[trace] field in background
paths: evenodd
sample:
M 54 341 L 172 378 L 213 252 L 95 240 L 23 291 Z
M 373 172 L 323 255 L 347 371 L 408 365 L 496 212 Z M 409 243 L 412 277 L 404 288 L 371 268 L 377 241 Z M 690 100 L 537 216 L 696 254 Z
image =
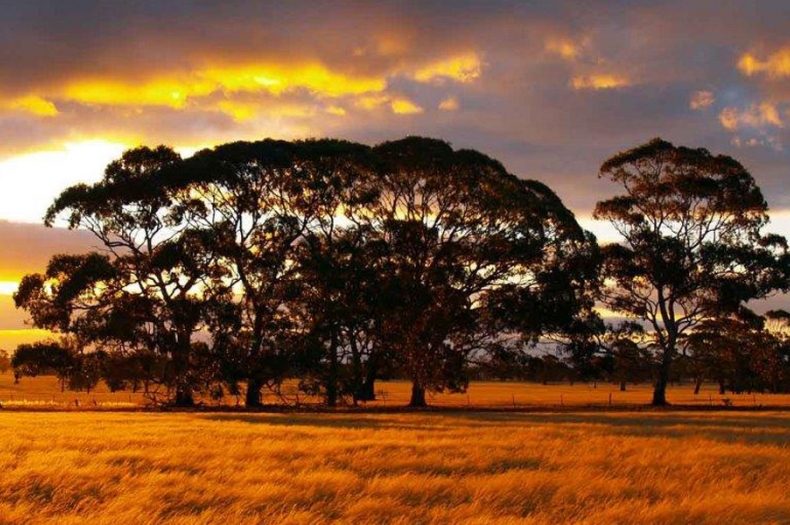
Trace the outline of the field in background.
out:
M 652 388 L 650 384 L 628 385 L 626 392 L 620 392 L 618 385 L 604 383 L 592 384 L 578 383 L 574 385 L 562 384 L 545 385 L 534 383 L 504 382 L 474 382 L 465 394 L 436 394 L 428 398 L 429 405 L 449 407 L 505 408 L 607 406 L 645 405 L 651 401 Z M 14 384 L 12 373 L 0 374 L 0 405 L 9 408 L 31 408 L 128 409 L 143 406 L 146 402 L 141 393 L 122 392 L 110 393 L 103 384 L 90 394 L 68 391 L 61 393 L 55 377 L 23 378 L 19 384 Z M 754 394 L 731 394 L 719 395 L 716 385 L 706 383 L 699 395 L 694 395 L 691 384 L 670 387 L 668 395 L 670 403 L 681 405 L 710 406 L 722 407 L 726 404 L 738 407 L 790 407 L 790 395 Z M 364 405 L 369 408 L 405 406 L 409 401 L 410 383 L 403 381 L 379 382 L 375 385 L 380 399 Z M 297 394 L 294 384 L 285 387 L 287 403 L 315 403 L 321 400 Z M 209 399 L 201 400 L 208 406 L 224 405 L 233 406 L 237 403 L 235 398 L 227 397 L 218 403 Z M 284 402 L 272 394 L 264 393 L 265 403 L 280 403 Z
M 717 525 L 790 524 L 790 499 L 787 494 L 790 477 L 790 415 L 785 413 L 745 412 L 739 413 L 561 413 L 295 414 L 40 412 L 0 412 L 0 525 L 136 525 L 165 523 L 174 525 L 285 524 L 543 524 L 682 524 Z

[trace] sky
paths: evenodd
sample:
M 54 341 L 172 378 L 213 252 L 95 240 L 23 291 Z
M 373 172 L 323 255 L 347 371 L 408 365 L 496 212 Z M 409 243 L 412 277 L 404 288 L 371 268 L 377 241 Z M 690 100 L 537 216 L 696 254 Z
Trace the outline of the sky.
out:
M 324 137 L 342 138 L 371 144 L 412 134 L 442 138 L 459 147 L 477 149 L 501 161 L 512 174 L 546 182 L 602 241 L 612 240 L 612 230 L 590 218 L 595 202 L 613 194 L 617 188 L 597 178 L 598 168 L 607 157 L 656 137 L 733 156 L 749 168 L 771 205 L 772 231 L 790 236 L 790 5 L 784 1 L 492 1 L 304 2 L 210 1 L 133 2 L 0 0 L 0 349 L 42 337 L 24 324 L 25 314 L 14 310 L 10 295 L 23 274 L 43 270 L 52 253 L 89 251 L 96 243 L 85 233 L 43 228 L 40 221 L 51 200 L 72 183 L 98 181 L 106 164 L 134 145 L 168 144 L 187 156 L 198 149 L 233 140 Z M 782 297 L 767 304 L 788 307 L 790 300 Z

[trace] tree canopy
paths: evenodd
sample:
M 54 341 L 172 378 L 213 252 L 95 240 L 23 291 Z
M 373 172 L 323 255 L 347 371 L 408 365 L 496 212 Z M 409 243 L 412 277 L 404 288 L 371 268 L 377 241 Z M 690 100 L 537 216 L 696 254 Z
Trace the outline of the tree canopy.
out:
M 142 389 L 152 399 L 189 407 L 198 396 L 244 395 L 246 407 L 260 407 L 265 391 L 283 396 L 286 380 L 294 380 L 302 392 L 322 395 L 329 406 L 375 399 L 375 380 L 400 376 L 412 382 L 411 407 L 425 406 L 430 392 L 466 390 L 470 377 L 488 374 L 539 379 L 612 380 L 626 388 L 628 382 L 654 378 L 654 404 L 666 404 L 666 387 L 673 370 L 717 381 L 727 389 L 790 389 L 789 356 L 785 331 L 766 328 L 788 323 L 779 311 L 760 317 L 746 309 L 747 302 L 790 288 L 790 256 L 785 238 L 764 233 L 768 207 L 753 177 L 734 158 L 654 140 L 604 161 L 599 174 L 621 187 L 621 194 L 597 203 L 594 217 L 612 222 L 623 242 L 601 246 L 546 184 L 513 176 L 497 161 L 475 150 L 456 150 L 442 140 L 411 137 L 372 146 L 337 140 L 235 142 L 205 149 L 185 159 L 166 146 L 131 149 L 109 165 L 99 183 L 68 187 L 48 209 L 44 222 L 89 230 L 100 244 L 96 252 L 53 256 L 43 272 L 25 275 L 13 299 L 27 311 L 34 326 L 69 336 L 66 363 L 55 363 L 60 342 L 19 348 L 12 364 L 19 376 L 55 372 L 69 387 L 90 389 L 101 379 L 113 389 Z M 629 319 L 621 323 L 607 323 L 595 307 L 601 305 Z M 564 354 L 539 356 L 558 344 Z
M 602 288 L 603 300 L 610 309 L 649 323 L 652 344 L 658 351 L 659 361 L 653 404 L 666 404 L 666 388 L 672 363 L 684 341 L 683 336 L 704 321 L 733 313 L 749 300 L 763 298 L 778 290 L 787 290 L 790 265 L 787 242 L 783 237 L 762 233 L 768 219 L 766 202 L 753 177 L 740 163 L 728 156 L 712 155 L 708 150 L 677 147 L 659 138 L 638 147 L 618 154 L 603 163 L 599 175 L 619 185 L 624 193 L 597 203 L 594 217 L 610 222 L 623 238 L 623 243 L 603 247 L 603 276 L 609 284 Z

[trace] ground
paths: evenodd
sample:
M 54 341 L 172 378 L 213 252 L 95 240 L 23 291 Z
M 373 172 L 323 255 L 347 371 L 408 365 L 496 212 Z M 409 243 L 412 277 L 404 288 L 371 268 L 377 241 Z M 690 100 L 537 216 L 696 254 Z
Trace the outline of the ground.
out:
M 543 413 L 269 414 L 193 413 L 32 412 L 0 411 L 0 525 L 268 524 L 379 523 L 416 524 L 785 524 L 790 523 L 790 447 L 790 414 L 778 412 Z
M 652 397 L 652 388 L 650 384 L 627 385 L 627 392 L 621 392 L 618 385 L 606 383 L 543 384 L 516 382 L 473 382 L 466 394 L 429 394 L 428 401 L 432 406 L 447 407 L 519 409 L 541 407 L 567 408 L 592 406 L 621 408 L 648 404 Z M 0 374 L 0 405 L 9 409 L 55 408 L 60 409 L 128 409 L 142 407 L 145 403 L 142 393 L 121 392 L 111 393 L 102 385 L 94 392 L 61 392 L 56 379 L 52 377 L 23 378 L 18 384 L 14 384 L 12 373 Z M 717 385 L 705 384 L 699 394 L 695 395 L 691 384 L 672 385 L 668 391 L 669 402 L 677 405 L 705 407 L 722 407 L 726 404 L 741 408 L 780 407 L 790 408 L 790 395 L 776 395 L 753 393 L 719 395 Z M 405 406 L 409 400 L 411 384 L 404 381 L 378 381 L 376 387 L 379 400 L 365 404 L 368 408 Z M 318 399 L 297 395 L 295 385 L 286 386 L 286 402 L 316 403 Z M 269 404 L 284 402 L 265 390 L 264 402 Z M 227 396 L 220 404 L 233 407 L 237 400 Z M 209 407 L 216 406 L 217 402 L 207 399 L 201 399 Z

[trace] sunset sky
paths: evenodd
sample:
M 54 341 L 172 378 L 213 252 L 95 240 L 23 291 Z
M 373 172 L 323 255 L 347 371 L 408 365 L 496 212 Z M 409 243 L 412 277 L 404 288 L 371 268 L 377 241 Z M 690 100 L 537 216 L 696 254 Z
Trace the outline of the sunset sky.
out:
M 594 202 L 616 190 L 596 177 L 599 163 L 614 153 L 656 137 L 737 157 L 752 173 L 765 192 L 774 218 L 770 230 L 790 235 L 790 6 L 784 1 L 436 2 L 289 2 L 278 6 L 262 2 L 97 2 L 0 1 L 0 348 L 12 349 L 18 342 L 41 338 L 41 332 L 25 331 L 24 314 L 15 311 L 10 296 L 22 274 L 42 270 L 51 253 L 87 250 L 94 244 L 86 234 L 40 227 L 42 214 L 55 196 L 71 183 L 98 180 L 104 166 L 131 145 L 165 143 L 187 155 L 202 147 L 238 139 L 336 137 L 371 143 L 415 134 L 444 138 L 457 147 L 476 148 L 502 161 L 513 174 L 546 182 L 603 241 L 612 237 L 608 229 L 589 220 Z M 787 307 L 789 301 L 781 297 L 770 304 Z

